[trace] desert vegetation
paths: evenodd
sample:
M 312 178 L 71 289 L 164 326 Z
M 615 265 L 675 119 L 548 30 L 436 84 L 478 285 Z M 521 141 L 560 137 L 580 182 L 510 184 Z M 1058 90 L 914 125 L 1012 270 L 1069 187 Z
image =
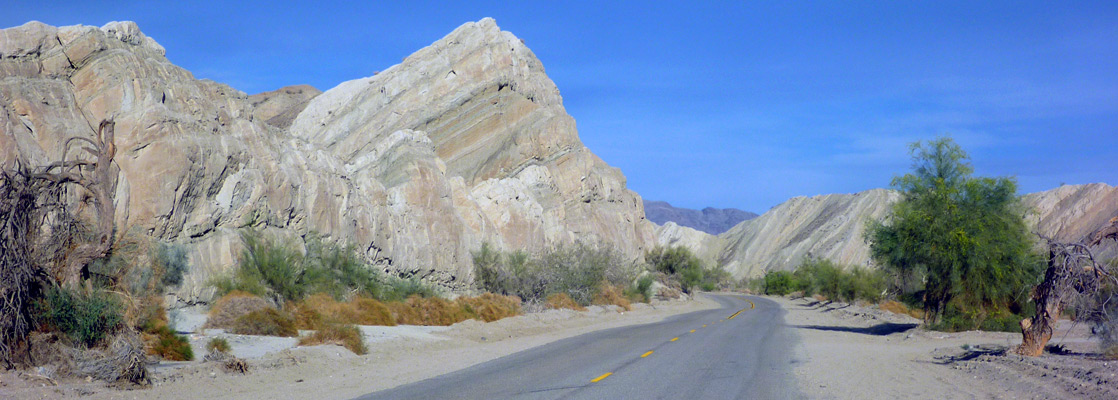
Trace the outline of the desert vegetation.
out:
M 608 246 L 595 246 L 579 243 L 546 251 L 534 257 L 523 251 L 499 252 L 486 243 L 473 255 L 475 279 L 481 289 L 489 292 L 519 297 L 529 304 L 541 304 L 547 308 L 565 308 L 578 310 L 590 305 L 616 305 L 628 310 L 633 302 L 648 302 L 654 297 L 653 286 L 655 282 L 690 293 L 695 289 L 714 290 L 728 284 L 730 275 L 719 267 L 706 267 L 701 260 L 684 247 L 656 248 L 648 252 L 642 260 L 627 260 Z
M 784 295 L 795 293 L 805 297 L 818 296 L 822 299 L 847 302 L 862 301 L 872 303 L 881 301 L 886 290 L 886 274 L 880 270 L 873 270 L 856 266 L 843 266 L 829 260 L 808 256 L 792 271 L 773 271 L 748 283 L 752 290 L 772 295 Z
M 0 363 L 7 367 L 49 365 L 56 375 L 72 374 L 114 382 L 147 383 L 146 360 L 147 355 L 174 360 L 192 360 L 190 345 L 169 326 L 161 296 L 164 288 L 180 284 L 187 265 L 182 249 L 115 227 L 113 198 L 118 171 L 113 161 L 116 152 L 113 121 L 102 121 L 92 138 L 74 136 L 65 142 L 63 160 L 41 167 L 29 167 L 17 162 L 13 167 L 0 172 L 0 299 Z
M 379 272 L 365 262 L 353 248 L 329 242 L 316 235 L 308 235 L 303 252 L 299 243 L 269 237 L 256 230 L 245 230 L 242 235 L 245 245 L 237 267 L 227 275 L 217 277 L 212 282 L 220 295 L 211 308 L 207 326 L 240 334 L 296 337 L 301 329 L 316 331 L 299 339 L 305 345 L 329 343 L 341 345 L 360 355 L 367 351 L 357 325 L 449 325 L 469 319 L 492 321 L 520 314 L 520 300 L 515 297 L 486 293 L 473 297 L 462 296 L 452 300 L 441 297 L 435 288 L 417 279 L 406 279 Z

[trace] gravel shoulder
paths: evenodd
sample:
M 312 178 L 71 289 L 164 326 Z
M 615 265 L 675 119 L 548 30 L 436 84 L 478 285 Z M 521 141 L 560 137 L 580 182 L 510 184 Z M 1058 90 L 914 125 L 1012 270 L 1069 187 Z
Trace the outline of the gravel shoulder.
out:
M 200 360 L 206 342 L 213 337 L 225 337 L 232 344 L 234 354 L 246 357 L 251 369 L 247 375 L 225 372 L 218 364 L 205 362 L 161 363 L 153 369 L 153 385 L 149 388 L 130 390 L 111 389 L 99 382 L 70 381 L 53 383 L 36 377 L 35 371 L 0 373 L 0 397 L 34 398 L 135 399 L 239 399 L 284 398 L 346 399 L 440 375 L 544 344 L 594 331 L 630 325 L 658 322 L 669 316 L 719 307 L 716 301 L 698 295 L 695 300 L 635 304 L 632 311 L 622 312 L 617 308 L 590 307 L 588 311 L 554 310 L 517 316 L 489 323 L 470 320 L 447 327 L 402 326 L 392 327 L 362 327 L 369 350 L 368 354 L 356 355 L 342 347 L 330 345 L 294 347 L 294 339 L 236 335 L 210 330 L 190 335 L 191 341 Z
M 808 299 L 771 298 L 786 308 L 785 322 L 801 339 L 796 349 L 794 371 L 801 393 L 812 399 L 868 399 L 872 398 L 915 399 L 933 398 L 944 399 L 1001 398 L 1034 399 L 1118 399 L 1118 361 L 1102 359 L 1097 353 L 1097 345 L 1091 340 L 1089 327 L 1062 320 L 1051 343 L 1064 345 L 1067 354 L 1046 354 L 1036 358 L 1018 356 L 1005 351 L 1020 343 L 1020 333 L 970 331 L 954 333 L 928 331 L 918 326 L 919 320 L 870 307 L 833 303 L 823 303 Z

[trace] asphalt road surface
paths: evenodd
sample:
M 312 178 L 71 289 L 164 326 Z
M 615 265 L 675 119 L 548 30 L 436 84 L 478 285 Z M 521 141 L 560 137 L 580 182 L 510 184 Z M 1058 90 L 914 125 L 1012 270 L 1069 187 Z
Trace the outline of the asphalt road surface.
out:
M 791 330 L 783 324 L 783 311 L 779 305 L 766 299 L 747 295 L 709 295 L 723 306 L 718 309 L 695 312 L 671 317 L 661 322 L 598 331 L 544 345 L 441 376 L 360 397 L 364 399 L 738 399 L 777 399 L 800 398 L 791 370 L 792 350 L 796 340 Z

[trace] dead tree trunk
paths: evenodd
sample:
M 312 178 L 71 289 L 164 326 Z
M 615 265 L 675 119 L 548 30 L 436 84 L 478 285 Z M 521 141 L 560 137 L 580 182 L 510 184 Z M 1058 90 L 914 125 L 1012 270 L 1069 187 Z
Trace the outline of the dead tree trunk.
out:
M 7 368 L 29 361 L 26 337 L 32 328 L 30 305 L 45 286 L 60 284 L 75 286 L 80 282 L 82 269 L 90 262 L 106 255 L 112 245 L 115 210 L 113 199 L 118 170 L 112 163 L 115 153 L 113 121 L 102 121 L 94 139 L 74 137 L 66 142 L 63 160 L 38 169 L 28 168 L 17 162 L 12 169 L 0 171 L 0 366 Z M 75 186 L 79 188 L 81 206 L 92 202 L 94 223 L 91 230 L 81 226 L 76 216 L 80 211 L 71 210 L 72 197 L 66 194 Z M 87 144 L 81 148 L 91 155 L 92 159 L 66 160 L 66 154 L 73 143 Z M 83 242 L 83 237 L 93 237 L 91 242 Z
M 1053 334 L 1054 326 L 1061 310 L 1074 303 L 1087 304 L 1091 302 L 1080 301 L 1080 297 L 1097 295 L 1101 287 L 1107 283 L 1116 284 L 1118 279 L 1095 260 L 1090 248 L 1106 239 L 1118 239 L 1118 216 L 1107 225 L 1088 236 L 1086 243 L 1061 243 L 1046 239 L 1049 243 L 1048 267 L 1043 281 L 1036 287 L 1032 295 L 1036 305 L 1036 315 L 1020 322 L 1023 338 L 1022 344 L 1014 350 L 1019 354 L 1030 356 L 1040 356 Z M 1093 312 L 1102 318 L 1110 318 L 1105 312 L 1099 313 Z

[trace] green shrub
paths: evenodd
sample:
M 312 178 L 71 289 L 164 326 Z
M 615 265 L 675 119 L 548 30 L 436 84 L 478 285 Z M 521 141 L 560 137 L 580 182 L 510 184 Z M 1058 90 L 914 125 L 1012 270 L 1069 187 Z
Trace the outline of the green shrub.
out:
M 581 306 L 589 305 L 602 288 L 601 282 L 627 287 L 637 275 L 639 266 L 625 260 L 618 252 L 607 246 L 593 246 L 582 244 L 558 247 L 533 258 L 523 252 L 501 253 L 486 243 L 473 256 L 475 281 L 482 290 L 498 294 L 518 296 L 525 301 L 542 302 L 549 296 L 556 293 L 564 293 Z
M 72 290 L 58 287 L 54 287 L 47 290 L 45 295 L 38 303 L 36 310 L 37 321 L 41 329 L 51 330 L 60 332 L 74 342 L 92 347 L 121 326 L 123 321 L 123 305 L 111 294 L 95 291 L 87 292 L 80 290 Z
M 149 331 L 145 331 L 145 334 L 153 335 L 155 339 L 152 344 L 150 353 L 161 357 L 166 360 L 177 361 L 190 361 L 194 359 L 193 350 L 187 338 L 176 334 L 168 325 L 163 325 Z
M 308 235 L 306 239 L 306 255 L 300 252 L 301 245 L 265 238 L 258 231 L 246 230 L 242 235 L 246 244 L 237 269 L 230 275 L 217 278 L 210 282 L 222 293 L 241 291 L 264 297 L 275 295 L 289 301 L 298 301 L 312 294 L 323 293 L 340 300 L 353 294 L 361 295 L 384 301 L 391 300 L 402 300 L 413 295 L 428 297 L 436 295 L 436 291 L 430 286 L 416 279 L 405 279 L 386 275 L 372 268 L 362 259 L 354 248 L 327 242 L 317 235 Z
M 215 352 L 230 353 L 232 350 L 231 346 L 228 341 L 224 338 L 213 338 L 207 342 L 206 349 L 210 352 Z
M 652 290 L 652 283 L 654 282 L 654 278 L 650 275 L 645 275 L 636 280 L 630 287 L 626 289 L 625 294 L 627 297 L 634 301 L 641 302 L 650 302 L 653 296 Z
M 156 259 L 162 268 L 162 275 L 160 281 L 163 286 L 176 286 L 182 283 L 183 277 L 186 272 L 189 268 L 188 258 L 186 250 L 182 245 L 174 244 L 160 244 Z
M 646 253 L 645 261 L 653 271 L 661 272 L 670 276 L 679 281 L 684 291 L 690 293 L 695 288 L 710 291 L 729 283 L 731 279 L 731 275 L 720 266 L 709 268 L 705 267 L 703 262 L 688 249 L 682 246 L 673 247 L 657 247 Z
M 765 294 L 781 296 L 786 295 L 793 290 L 793 273 L 786 271 L 771 271 L 763 277 L 763 289 Z

